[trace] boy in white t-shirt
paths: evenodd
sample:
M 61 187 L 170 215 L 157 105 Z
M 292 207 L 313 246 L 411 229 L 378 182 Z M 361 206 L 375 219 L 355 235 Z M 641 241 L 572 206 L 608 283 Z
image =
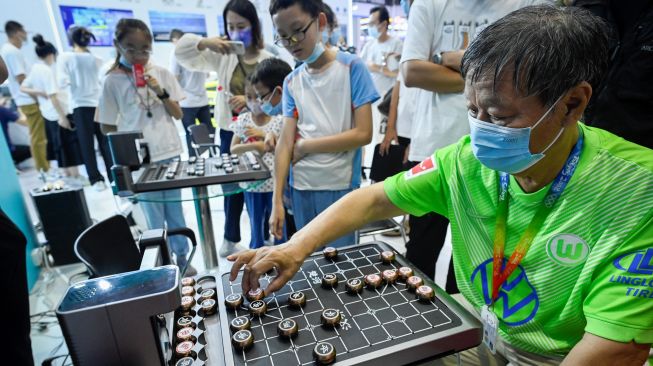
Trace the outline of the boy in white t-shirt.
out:
M 181 119 L 182 113 L 179 102 L 184 96 L 182 89 L 172 74 L 164 68 L 148 62 L 152 49 L 152 35 L 148 27 L 140 20 L 123 18 L 117 24 L 115 34 L 115 44 L 119 56 L 105 79 L 97 110 L 96 121 L 102 124 L 103 132 L 122 131 L 142 131 L 144 138 L 148 145 L 151 162 L 165 162 L 177 157 L 183 152 L 182 143 L 173 119 Z M 150 229 L 167 227 L 176 228 L 186 226 L 181 203 L 181 190 L 165 190 L 138 194 Z M 171 236 L 169 242 L 172 250 L 176 256 L 177 265 L 182 268 L 186 265 L 188 249 L 186 239 L 179 236 Z M 146 87 L 138 87 L 132 73 L 133 64 L 144 64 Z M 189 266 L 185 274 L 189 275 L 196 270 Z
M 275 153 L 275 182 L 271 223 L 270 228 L 277 238 L 282 238 L 284 217 L 283 192 L 291 161 L 293 165 L 289 183 L 293 188 L 293 211 L 297 229 L 301 228 L 338 199 L 360 185 L 361 147 L 369 143 L 372 135 L 371 104 L 379 98 L 365 65 L 357 56 L 325 48 L 321 41 L 321 33 L 328 25 L 321 0 L 300 1 L 296 0 L 273 0 L 270 5 L 270 11 L 278 33 L 275 43 L 282 45 L 298 60 L 304 63 L 285 78 L 283 90 L 283 108 L 284 124 Z M 333 241 L 330 245 L 341 246 L 355 243 L 354 233 Z
M 274 172 L 274 156 L 272 151 L 266 151 L 264 140 L 266 134 L 280 135 L 282 123 L 282 116 L 269 116 L 262 111 L 260 102 L 250 80 L 245 84 L 245 94 L 247 101 L 248 112 L 240 114 L 231 129 L 234 133 L 231 143 L 231 152 L 237 154 L 251 151 L 262 156 L 263 160 L 272 173 Z M 269 178 L 260 185 L 249 189 L 244 194 L 245 202 L 250 219 L 251 232 L 250 249 L 255 249 L 263 246 L 270 236 L 267 229 L 272 207 L 273 179 Z M 250 186 L 249 182 L 240 184 Z

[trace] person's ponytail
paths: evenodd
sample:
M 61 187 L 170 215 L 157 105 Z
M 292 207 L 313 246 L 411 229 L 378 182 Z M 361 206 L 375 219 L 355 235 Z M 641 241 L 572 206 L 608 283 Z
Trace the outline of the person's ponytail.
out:
M 45 41 L 42 35 L 36 34 L 32 39 L 35 44 L 35 51 L 38 57 L 42 59 L 46 58 L 48 55 L 52 54 L 56 55 L 58 53 L 56 49 L 52 43 Z

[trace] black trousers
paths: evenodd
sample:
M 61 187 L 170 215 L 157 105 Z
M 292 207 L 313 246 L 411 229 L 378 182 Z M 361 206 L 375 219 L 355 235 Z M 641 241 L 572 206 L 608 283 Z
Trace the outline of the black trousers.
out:
M 86 168 L 90 183 L 93 184 L 99 181 L 104 181 L 104 178 L 99 171 L 95 151 L 94 136 L 97 140 L 101 156 L 104 162 L 109 180 L 113 180 L 110 172 L 112 161 L 107 138 L 101 131 L 100 124 L 94 121 L 95 107 L 78 107 L 73 110 L 73 118 L 81 151 L 82 159 Z
M 215 128 L 212 123 L 211 118 L 210 109 L 208 105 L 200 107 L 182 108 L 183 115 L 182 119 L 182 123 L 184 127 L 186 134 L 187 145 L 189 156 L 195 156 L 195 152 L 191 145 L 191 137 L 187 129 L 190 126 L 195 124 L 197 119 L 201 124 L 207 125 L 211 134 L 215 134 Z
M 433 279 L 435 275 L 435 263 L 443 247 L 449 222 L 447 218 L 436 213 L 428 213 L 420 217 L 409 215 L 410 232 L 409 233 L 409 240 L 406 245 L 407 251 L 405 257 L 430 278 Z M 455 279 L 453 264 L 451 259 L 447 276 L 446 291 L 451 294 L 459 292 Z M 411 167 L 420 163 L 418 162 L 410 162 Z

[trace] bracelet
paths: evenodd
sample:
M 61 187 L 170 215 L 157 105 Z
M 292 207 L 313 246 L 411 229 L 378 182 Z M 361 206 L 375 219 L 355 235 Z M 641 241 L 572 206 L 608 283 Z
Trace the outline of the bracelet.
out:
M 161 100 L 164 100 L 169 98 L 169 96 L 168 92 L 164 89 L 163 90 L 163 94 L 159 95 L 156 96 Z

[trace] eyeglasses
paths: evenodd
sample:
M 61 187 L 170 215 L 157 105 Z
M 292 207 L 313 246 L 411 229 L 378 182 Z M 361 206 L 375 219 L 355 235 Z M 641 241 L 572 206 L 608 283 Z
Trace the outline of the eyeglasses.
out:
M 274 43 L 279 46 L 287 47 L 298 43 L 304 40 L 306 36 L 306 33 L 310 27 L 315 21 L 318 18 L 313 18 L 304 29 L 298 31 L 294 33 L 289 37 L 282 37 L 278 35 L 275 38 Z
M 276 86 L 274 89 L 265 94 L 261 96 L 257 96 L 256 99 L 256 101 L 260 103 L 264 103 L 267 96 L 270 96 L 270 98 L 268 98 L 268 102 L 272 97 L 271 95 L 276 91 Z
M 152 53 L 153 52 L 151 48 L 148 48 L 139 50 L 132 48 L 125 48 L 121 46 L 118 47 L 125 53 L 127 53 L 134 56 L 138 55 L 147 56 L 151 55 Z

